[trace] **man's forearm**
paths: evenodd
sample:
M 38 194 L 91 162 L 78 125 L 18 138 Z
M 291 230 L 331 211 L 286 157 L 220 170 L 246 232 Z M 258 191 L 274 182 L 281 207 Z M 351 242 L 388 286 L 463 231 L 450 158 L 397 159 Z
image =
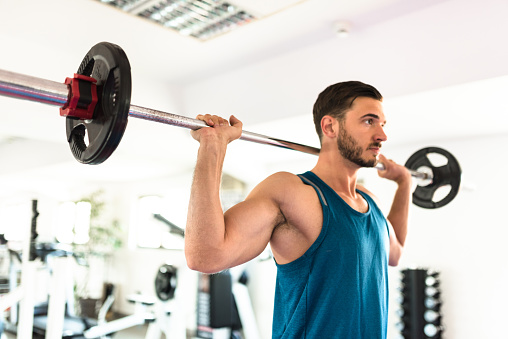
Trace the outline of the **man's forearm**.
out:
M 214 260 L 211 254 L 215 251 L 219 249 L 224 240 L 225 229 L 223 212 L 220 200 L 220 185 L 222 173 L 222 168 L 226 151 L 226 145 L 219 145 L 212 143 L 202 142 L 200 146 L 192 185 L 188 211 L 187 224 L 185 234 L 185 252 L 188 264 L 192 268 L 202 270 L 203 265 L 207 266 L 206 260 Z
M 397 239 L 402 246 L 404 245 L 406 239 L 407 233 L 409 214 L 409 206 L 411 202 L 411 179 L 398 183 L 398 187 L 396 191 L 390 211 L 387 218 L 392 225 L 396 235 Z

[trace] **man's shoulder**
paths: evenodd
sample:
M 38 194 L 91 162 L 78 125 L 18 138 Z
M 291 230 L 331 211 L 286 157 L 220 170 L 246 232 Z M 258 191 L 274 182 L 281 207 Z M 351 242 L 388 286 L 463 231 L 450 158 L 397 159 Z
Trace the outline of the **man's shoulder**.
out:
M 304 186 L 300 178 L 295 174 L 289 172 L 285 172 L 277 172 L 269 176 L 260 183 L 257 186 L 252 192 L 260 193 L 263 195 L 267 195 L 278 201 L 290 199 L 298 194 L 298 190 Z
M 267 178 L 267 179 L 286 180 L 293 180 L 298 179 L 298 176 L 296 174 L 289 172 L 284 171 L 280 171 L 273 174 L 268 177 Z
M 277 172 L 267 177 L 264 181 L 264 183 L 268 184 L 270 186 L 274 185 L 278 186 L 282 186 L 288 188 L 302 184 L 303 184 L 301 180 L 298 175 L 288 172 L 280 171 L 282 172 Z

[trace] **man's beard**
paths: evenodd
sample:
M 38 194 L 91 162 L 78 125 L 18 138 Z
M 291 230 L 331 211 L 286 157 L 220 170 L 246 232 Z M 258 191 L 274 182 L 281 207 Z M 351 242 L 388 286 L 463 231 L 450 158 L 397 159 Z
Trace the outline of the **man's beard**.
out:
M 377 158 L 373 158 L 368 160 L 363 159 L 362 156 L 364 150 L 360 147 L 355 139 L 350 135 L 342 124 L 341 124 L 337 143 L 339 152 L 344 158 L 361 167 L 373 167 L 377 164 L 378 160 Z M 381 143 L 373 143 L 368 147 L 381 147 Z

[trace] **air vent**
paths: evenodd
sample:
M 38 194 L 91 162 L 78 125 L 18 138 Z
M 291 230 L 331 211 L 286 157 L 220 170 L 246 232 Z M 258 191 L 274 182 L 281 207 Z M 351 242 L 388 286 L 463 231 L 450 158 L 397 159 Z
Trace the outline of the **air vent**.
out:
M 219 0 L 97 0 L 108 4 L 132 15 L 138 16 L 184 35 L 204 41 L 236 29 L 246 24 L 279 12 L 305 0 L 233 0 L 235 2 Z
M 254 20 L 256 17 L 243 9 L 227 1 L 213 0 L 159 0 L 155 1 L 151 0 L 100 0 L 131 14 L 136 15 L 173 30 L 183 35 L 190 36 L 204 41 L 221 34 L 228 32 Z

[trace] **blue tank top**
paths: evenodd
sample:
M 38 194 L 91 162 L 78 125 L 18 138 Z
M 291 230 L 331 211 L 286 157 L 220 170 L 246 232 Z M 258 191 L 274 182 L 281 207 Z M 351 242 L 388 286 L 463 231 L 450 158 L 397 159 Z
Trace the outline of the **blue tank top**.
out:
M 312 186 L 318 194 L 323 209 L 323 222 L 322 229 L 317 239 L 301 257 L 287 264 L 282 265 L 276 264 L 277 269 L 272 338 L 358 339 L 363 338 L 369 339 L 386 338 L 388 311 L 388 279 L 389 229 L 385 217 L 370 196 L 357 190 L 368 203 L 369 208 L 366 213 L 360 213 L 352 208 L 331 188 L 312 172 L 307 172 L 299 176 L 304 183 Z

